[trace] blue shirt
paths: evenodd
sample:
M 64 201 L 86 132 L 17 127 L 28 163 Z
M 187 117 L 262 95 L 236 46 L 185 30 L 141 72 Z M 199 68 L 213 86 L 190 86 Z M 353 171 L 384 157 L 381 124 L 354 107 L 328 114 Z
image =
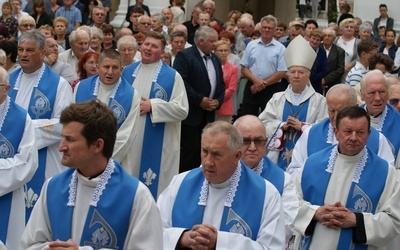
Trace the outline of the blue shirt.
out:
M 288 71 L 285 63 L 283 55 L 286 48 L 279 42 L 274 39 L 268 44 L 264 45 L 260 38 L 250 42 L 247 46 L 244 53 L 240 63 L 243 66 L 247 68 L 256 76 L 261 79 L 267 79 L 273 74 L 278 71 Z
M 65 8 L 65 6 L 61 6 L 57 11 L 56 10 L 55 17 L 59 17 L 60 16 L 65 17 L 68 21 L 68 25 L 66 34 L 69 34 L 74 28 L 76 23 L 82 23 L 82 16 L 80 10 L 74 6 L 72 6 L 68 9 Z

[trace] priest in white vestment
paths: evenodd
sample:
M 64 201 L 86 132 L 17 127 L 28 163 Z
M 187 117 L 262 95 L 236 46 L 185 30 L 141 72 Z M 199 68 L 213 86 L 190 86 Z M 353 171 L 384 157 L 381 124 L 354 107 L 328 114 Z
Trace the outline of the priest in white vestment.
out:
M 133 128 L 133 134 L 136 136 L 130 149 L 128 150 L 115 149 L 113 158 L 121 162 L 132 175 L 138 177 L 141 181 L 147 185 L 155 198 L 167 187 L 174 175 L 178 174 L 179 168 L 180 143 L 181 131 L 181 121 L 185 119 L 188 113 L 189 106 L 184 83 L 181 76 L 172 68 L 167 65 L 161 60 L 166 44 L 164 37 L 158 33 L 152 31 L 147 34 L 144 42 L 141 46 L 141 53 L 142 57 L 141 61 L 124 67 L 122 77 L 131 83 L 141 98 L 140 107 L 140 114 Z
M 370 131 L 370 120 L 366 110 L 353 106 L 341 109 L 336 118 L 335 133 L 338 143 L 311 155 L 306 161 L 305 165 L 295 177 L 295 182 L 301 204 L 299 211 L 294 223 L 296 230 L 302 235 L 296 239 L 296 246 L 302 249 L 384 249 L 390 240 L 400 234 L 400 187 L 394 167 L 371 151 L 366 145 Z
M 21 68 L 10 74 L 10 81 L 11 87 L 8 94 L 19 105 L 27 111 L 31 118 L 35 129 L 35 140 L 36 146 L 39 151 L 39 165 L 33 178 L 28 184 L 26 192 L 26 204 L 29 214 L 39 196 L 41 188 L 45 180 L 65 170 L 65 167 L 60 164 L 61 155 L 58 151 L 58 145 L 62 138 L 60 137 L 61 126 L 59 123 L 59 118 L 63 109 L 71 103 L 72 99 L 72 91 L 71 87 L 67 81 L 55 73 L 43 62 L 46 54 L 45 47 L 45 37 L 39 30 L 30 30 L 21 35 L 18 42 L 18 57 Z
M 10 88 L 9 81 L 9 74 L 4 68 L 0 67 L 0 164 L 0 175 L 2 179 L 0 183 L 0 205 L 1 209 L 0 218 L 1 225 L 0 230 L 0 249 L 19 249 L 19 241 L 25 227 L 25 203 L 24 186 L 33 176 L 37 168 L 38 160 L 38 156 L 37 149 L 35 145 L 35 133 L 33 123 L 27 112 L 8 97 L 7 94 Z
M 240 132 L 243 138 L 243 143 L 241 160 L 243 164 L 251 169 L 265 179 L 273 184 L 277 189 L 281 196 L 282 200 L 285 217 L 285 226 L 286 242 L 293 241 L 294 229 L 293 223 L 298 211 L 299 203 L 296 190 L 291 176 L 281 169 L 268 158 L 265 154 L 266 149 L 265 148 L 268 138 L 266 136 L 265 127 L 258 117 L 251 115 L 246 115 L 239 118 L 235 121 L 234 125 Z
M 244 249 L 248 250 L 263 249 L 285 249 L 285 239 L 284 214 L 280 195 L 276 188 L 268 181 L 262 178 L 240 162 L 243 139 L 238 130 L 227 122 L 218 121 L 209 124 L 204 128 L 201 141 L 201 159 L 202 165 L 198 168 L 182 173 L 174 177 L 167 189 L 160 195 L 158 202 L 163 224 L 164 249 L 213 249 Z
M 118 122 L 118 128 L 117 137 L 114 148 L 114 151 L 119 151 L 128 152 L 134 142 L 136 135 L 133 129 L 137 125 L 137 121 L 139 117 L 139 112 L 140 98 L 137 91 L 123 78 L 121 77 L 122 69 L 122 57 L 116 50 L 106 50 L 100 54 L 98 62 L 99 66 L 98 70 L 98 74 L 83 80 L 77 84 L 74 93 L 74 102 L 78 103 L 90 100 L 91 99 L 97 99 L 106 104 L 113 110 Z M 139 155 L 132 152 L 134 158 Z M 121 163 L 120 159 L 115 159 L 118 161 Z M 127 170 L 129 169 L 124 166 Z
M 116 115 L 103 103 L 97 100 L 92 100 L 87 102 L 72 104 L 61 113 L 60 121 L 63 125 L 61 133 L 63 139 L 60 144 L 59 149 L 63 156 L 61 160 L 62 164 L 69 167 L 66 171 L 51 178 L 44 184 L 40 198 L 34 208 L 21 239 L 20 249 L 32 250 L 53 249 L 119 249 L 123 250 L 142 249 L 162 250 L 162 231 L 161 218 L 156 204 L 147 187 L 136 178 L 129 175 L 119 163 L 111 158 L 118 128 Z
M 337 112 L 341 109 L 348 106 L 357 106 L 357 94 L 353 87 L 346 84 L 337 84 L 330 88 L 326 95 L 328 118 L 304 130 L 301 136 L 295 145 L 292 156 L 292 160 L 286 171 L 293 176 L 302 168 L 308 156 L 334 144 L 338 144 L 334 132 L 334 127 L 335 125 Z M 394 165 L 394 158 L 392 146 L 384 135 L 372 127 L 371 128 L 371 134 L 368 139 L 367 146 L 376 154 L 380 157 L 388 161 L 389 164 Z
M 289 85 L 284 92 L 275 93 L 264 110 L 259 116 L 266 128 L 267 135 L 270 139 L 267 146 L 269 150 L 268 157 L 281 168 L 285 171 L 291 160 L 293 149 L 303 130 L 309 125 L 322 120 L 327 116 L 326 111 L 326 102 L 324 97 L 313 89 L 309 79 L 312 66 L 316 57 L 316 53 L 302 36 L 297 36 L 289 45 L 284 54 L 284 58 L 288 69 Z

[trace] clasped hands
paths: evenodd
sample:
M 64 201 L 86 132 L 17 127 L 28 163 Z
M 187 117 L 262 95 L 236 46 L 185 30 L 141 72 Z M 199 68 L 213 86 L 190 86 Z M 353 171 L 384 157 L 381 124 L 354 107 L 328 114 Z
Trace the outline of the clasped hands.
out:
M 189 248 L 195 250 L 212 250 L 216 248 L 217 235 L 217 231 L 218 232 L 214 226 L 207 224 L 199 224 L 194 226 L 191 230 L 184 232 L 180 240 L 180 246 L 183 247 Z
M 337 203 L 331 205 L 329 204 L 319 207 L 314 215 L 314 219 L 321 223 L 323 225 L 329 228 L 334 229 L 356 227 L 356 217 L 354 213 L 345 207 L 339 202 L 335 202 Z
M 267 85 L 268 87 L 268 84 L 266 80 L 263 80 L 259 79 L 255 81 L 253 81 L 253 85 L 250 88 L 252 94 L 255 94 L 263 90 Z
M 218 108 L 219 104 L 219 103 L 216 99 L 212 99 L 207 97 L 203 97 L 202 102 L 201 101 L 200 106 L 203 110 L 212 111 Z
M 293 116 L 288 116 L 287 120 L 283 126 L 283 130 L 286 131 L 290 128 L 292 128 L 298 131 L 301 131 L 302 124 L 300 120 L 297 118 Z

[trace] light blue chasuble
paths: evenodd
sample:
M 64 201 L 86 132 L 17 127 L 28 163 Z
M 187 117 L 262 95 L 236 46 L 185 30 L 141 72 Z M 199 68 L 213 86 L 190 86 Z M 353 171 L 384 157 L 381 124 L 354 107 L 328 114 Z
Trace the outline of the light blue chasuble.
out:
M 139 180 L 143 182 L 149 189 L 156 200 L 157 197 L 161 162 L 165 123 L 153 123 L 151 120 L 150 113 L 147 112 L 143 141 L 139 177 Z M 149 99 L 157 98 L 169 102 L 174 85 L 176 72 L 173 68 L 170 67 L 160 60 L 151 84 L 152 84 Z M 141 66 L 141 62 L 136 62 L 136 63 L 126 66 L 121 76 L 133 85 Z M 149 83 L 140 83 L 144 85 Z
M 378 125 L 376 129 L 386 136 L 394 148 L 394 153 L 395 159 L 397 159 L 400 146 L 399 126 L 400 122 L 400 113 L 387 103 L 386 106 L 381 115 L 380 118 Z M 365 104 L 360 106 L 366 109 L 366 108 Z
M 36 81 L 35 79 L 36 84 L 33 89 L 29 105 L 27 110 L 32 120 L 41 119 L 51 119 L 55 102 L 60 76 L 52 71 L 47 65 L 44 64 L 40 69 Z M 43 184 L 45 180 L 45 175 L 47 152 L 47 147 L 41 149 L 38 151 L 39 165 L 32 179 L 27 183 L 26 194 L 26 221 L 28 221 L 34 205 L 40 193 Z M 15 101 L 19 88 L 24 88 L 24 83 L 21 83 L 22 73 L 23 75 L 22 67 L 10 74 L 10 83 L 11 87 L 8 93 L 12 100 Z
M 17 152 L 25 129 L 26 118 L 27 112 L 7 97 L 4 103 L 2 110 L 0 110 L 0 158 L 4 159 L 9 158 L 13 158 Z M 0 197 L 0 239 L 5 245 L 6 243 L 7 235 L 11 209 L 11 205 L 13 196 L 13 191 Z
M 298 131 L 292 128 L 285 132 L 285 136 L 283 144 L 283 148 L 279 155 L 279 158 L 277 164 L 281 169 L 285 171 L 291 160 L 292 152 L 294 148 L 295 144 L 301 135 L 301 131 Z M 295 117 L 301 121 L 306 121 L 308 109 L 309 102 L 310 98 L 308 99 L 297 106 L 293 104 L 286 100 L 285 103 L 283 112 L 282 121 L 286 121 L 289 115 Z
M 334 135 L 334 130 L 330 122 L 329 118 L 327 118 L 322 121 L 312 126 L 309 132 L 307 147 L 308 156 L 321 150 L 327 147 L 331 146 L 334 141 L 335 133 Z M 367 147 L 373 151 L 377 155 L 379 151 L 379 131 L 370 126 L 371 132 L 369 136 L 367 143 Z
M 110 96 L 108 107 L 112 110 L 114 114 L 117 119 L 118 129 L 122 124 L 128 115 L 130 111 L 134 94 L 134 89 L 125 79 L 121 78 L 115 85 Z M 87 101 L 91 99 L 96 99 L 98 94 L 99 88 L 99 79 L 98 74 L 89 78 L 85 79 L 81 81 L 77 90 L 76 97 L 76 103 Z
M 264 156 L 260 162 L 252 170 L 259 175 L 273 184 L 280 194 L 282 197 L 284 186 L 285 178 L 284 171 L 280 168 L 266 156 L 264 154 Z M 245 165 L 243 161 L 240 162 L 244 165 Z
M 135 178 L 126 173 L 122 166 L 114 160 L 110 159 L 106 168 L 101 177 L 101 179 L 97 185 L 91 199 L 90 205 L 79 246 L 90 246 L 95 249 L 123 249 L 129 226 L 131 212 L 139 181 Z M 72 221 L 74 210 L 77 188 L 77 175 L 76 170 L 71 168 L 53 177 L 48 184 L 47 193 L 47 205 L 48 213 L 53 240 L 60 239 L 58 240 L 66 241 L 71 238 L 72 232 Z
M 385 186 L 389 166 L 387 162 L 379 157 L 366 147 L 365 147 L 362 155 L 354 172 L 351 186 L 349 192 L 347 201 L 345 207 L 354 212 L 362 212 L 375 214 L 380 198 Z M 309 202 L 314 205 L 324 206 L 325 196 L 329 181 L 334 168 L 338 153 L 337 144 L 316 153 L 310 156 L 305 163 L 301 180 L 301 184 L 304 200 Z M 352 237 L 353 229 L 349 228 L 343 229 L 342 227 L 337 249 L 367 249 L 369 246 L 362 244 L 356 244 L 352 242 Z M 300 249 L 308 249 L 312 240 L 312 236 L 306 237 L 303 236 L 301 242 Z
M 266 192 L 265 180 L 248 168 L 239 164 L 232 178 L 231 182 L 224 205 L 224 209 L 220 225 L 220 231 L 239 233 L 256 241 L 263 212 L 265 192 Z M 191 170 L 185 177 L 178 191 L 172 212 L 172 227 L 191 228 L 197 224 L 202 224 L 204 212 L 207 202 L 209 182 L 204 178 L 201 167 Z M 251 209 L 248 208 L 251 203 Z

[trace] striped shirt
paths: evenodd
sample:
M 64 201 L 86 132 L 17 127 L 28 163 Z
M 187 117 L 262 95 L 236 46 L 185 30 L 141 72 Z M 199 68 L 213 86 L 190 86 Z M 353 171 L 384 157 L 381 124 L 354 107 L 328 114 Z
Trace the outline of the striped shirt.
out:
M 77 22 L 78 23 L 82 23 L 82 16 L 80 10 L 74 6 L 72 6 L 68 9 L 65 8 L 65 6 L 61 6 L 57 11 L 56 10 L 55 17 L 59 17 L 60 16 L 65 17 L 68 21 L 68 25 L 66 34 L 70 34 L 71 32 L 74 28 Z

